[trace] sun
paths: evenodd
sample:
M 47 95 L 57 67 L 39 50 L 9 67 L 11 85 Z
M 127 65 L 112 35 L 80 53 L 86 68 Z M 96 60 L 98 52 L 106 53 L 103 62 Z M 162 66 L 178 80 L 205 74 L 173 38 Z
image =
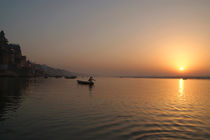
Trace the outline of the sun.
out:
M 184 71 L 184 68 L 182 67 L 179 68 L 180 71 Z

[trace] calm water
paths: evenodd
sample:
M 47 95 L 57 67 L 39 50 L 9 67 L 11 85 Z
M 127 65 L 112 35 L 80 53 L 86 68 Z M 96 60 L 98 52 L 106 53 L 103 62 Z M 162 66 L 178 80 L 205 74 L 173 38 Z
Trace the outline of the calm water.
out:
M 51 140 L 90 139 L 100 140 L 103 139 L 117 140 L 128 139 L 210 139 L 210 80 L 190 80 L 168 79 L 141 79 L 107 78 L 96 78 L 97 81 L 95 86 L 91 87 L 77 84 L 75 80 L 48 78 L 50 79 L 43 79 L 0 79 L 0 139 L 3 140 L 29 140 L 31 139 L 36 140 L 53 139 Z

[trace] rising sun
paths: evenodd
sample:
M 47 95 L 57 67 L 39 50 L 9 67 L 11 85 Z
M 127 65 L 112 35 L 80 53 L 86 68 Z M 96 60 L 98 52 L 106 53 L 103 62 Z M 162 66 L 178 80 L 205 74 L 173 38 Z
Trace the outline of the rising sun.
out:
M 180 67 L 179 70 L 182 71 L 185 69 L 182 67 Z

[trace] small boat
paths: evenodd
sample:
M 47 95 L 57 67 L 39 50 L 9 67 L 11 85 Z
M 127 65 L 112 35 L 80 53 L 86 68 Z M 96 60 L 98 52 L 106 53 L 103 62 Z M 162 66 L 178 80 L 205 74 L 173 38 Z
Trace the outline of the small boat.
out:
M 78 84 L 89 85 L 94 85 L 94 82 L 85 81 L 77 80 Z
M 65 76 L 66 79 L 76 79 L 78 77 L 76 76 Z
M 56 76 L 53 77 L 57 78 L 62 78 L 62 76 L 56 75 Z

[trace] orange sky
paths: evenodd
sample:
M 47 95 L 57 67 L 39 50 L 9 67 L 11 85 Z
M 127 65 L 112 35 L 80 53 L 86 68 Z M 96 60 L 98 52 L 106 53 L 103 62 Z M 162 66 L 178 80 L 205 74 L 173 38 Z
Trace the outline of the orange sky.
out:
M 39 0 L 33 1 L 10 2 L 5 0 L 3 2 L 4 7 L 0 7 L 1 19 L 0 27 L 6 32 L 6 35 L 11 42 L 20 43 L 24 54 L 32 61 L 81 73 L 86 73 L 108 75 L 203 75 L 210 75 L 210 44 L 209 40 L 210 28 L 210 1 L 206 0 L 178 0 L 174 1 L 162 0 L 143 0 L 139 1 L 133 0 L 129 1 L 123 0 L 119 0 L 113 1 L 109 0 L 105 1 L 89 0 L 81 2 L 69 1 L 62 0 L 58 2 L 49 0 L 43 1 Z M 185 69 L 180 73 L 180 67 Z

